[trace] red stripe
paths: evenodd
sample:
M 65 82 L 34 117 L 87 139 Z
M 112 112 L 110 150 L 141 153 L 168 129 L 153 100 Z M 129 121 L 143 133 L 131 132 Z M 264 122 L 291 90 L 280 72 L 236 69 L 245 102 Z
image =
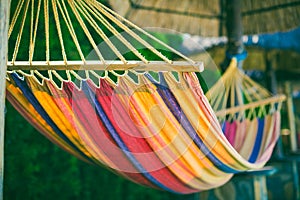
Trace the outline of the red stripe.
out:
M 118 148 L 116 144 L 112 138 L 102 122 L 97 115 L 94 107 L 90 103 L 86 97 L 83 91 L 78 90 L 72 82 L 67 82 L 63 84 L 63 88 L 68 95 L 68 99 L 73 109 L 75 114 L 78 118 L 89 134 L 89 136 L 93 141 L 97 147 L 101 154 L 103 154 L 118 168 L 113 170 L 124 176 L 132 180 L 141 184 L 150 186 L 154 187 L 145 177 L 140 174 L 125 156 L 120 148 Z M 79 134 L 88 144 L 87 136 L 79 132 Z M 127 169 L 127 171 L 121 170 L 123 169 Z
M 112 124 L 125 144 L 131 152 L 133 152 L 135 157 L 139 162 L 153 177 L 166 186 L 171 189 L 178 192 L 187 193 L 196 192 L 197 190 L 192 189 L 177 179 L 161 161 L 155 154 L 134 123 L 130 118 L 129 114 L 119 100 L 114 94 L 114 90 L 105 80 L 101 80 L 100 85 L 100 89 L 95 87 L 90 81 L 89 85 L 96 94 L 97 99 L 101 105 L 109 119 Z M 126 127 L 126 129 L 125 131 L 123 127 Z M 130 132 L 126 131 L 127 130 L 130 130 Z

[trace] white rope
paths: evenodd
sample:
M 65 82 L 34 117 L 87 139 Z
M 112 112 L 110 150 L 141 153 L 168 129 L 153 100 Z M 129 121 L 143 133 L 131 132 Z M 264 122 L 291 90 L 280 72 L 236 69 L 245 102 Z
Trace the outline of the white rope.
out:
M 142 33 L 165 47 L 169 50 L 186 60 L 192 63 L 193 65 L 196 62 L 187 57 L 182 54 L 173 48 L 159 40 L 155 37 L 142 29 L 128 20 L 123 17 L 117 13 L 100 3 L 94 0 L 90 0 L 92 1 L 99 5 L 103 8 L 111 13 L 116 17 L 125 22 L 132 27 L 138 30 Z
M 36 40 L 37 31 L 38 27 L 38 24 L 40 12 L 41 4 L 41 0 L 39 0 L 38 5 L 38 7 L 36 17 L 34 28 L 33 38 L 31 38 L 30 45 L 29 56 L 29 60 L 30 64 L 32 63 L 34 52 Z M 32 15 L 32 24 L 33 22 L 33 13 Z M 34 8 L 34 6 L 33 6 L 32 11 Z M 33 2 L 32 5 L 35 5 L 34 4 Z M 31 1 L 34 2 L 34 1 L 35 0 Z
M 281 106 L 282 101 L 286 100 L 284 96 L 273 97 L 267 90 L 252 80 L 248 76 L 238 69 L 236 65 L 236 61 L 232 61 L 230 65 L 227 70 L 218 82 L 208 91 L 206 95 L 209 100 L 212 107 L 221 121 L 225 119 L 226 115 L 228 120 L 248 118 L 255 117 L 262 117 L 272 112 L 272 109 L 268 109 L 267 113 L 267 107 L 272 107 L 273 104 L 277 103 Z M 246 112 L 248 114 L 246 117 Z
M 27 15 L 27 13 L 30 1 L 27 1 L 27 4 L 26 4 L 22 20 L 21 25 L 17 39 L 15 45 L 12 61 L 13 64 L 16 60 L 17 55 L 19 50 L 20 44 L 22 38 L 22 34 L 24 29 L 24 26 Z
M 50 50 L 49 37 L 50 39 L 49 34 L 49 13 L 48 0 L 44 0 L 44 12 L 45 24 L 45 28 L 46 44 L 46 62 L 49 63 L 50 61 Z
M 15 25 L 21 10 L 23 6 L 25 0 L 21 0 L 17 2 L 19 3 L 18 4 L 15 11 L 13 16 L 11 22 L 8 32 L 8 39 L 10 39 L 11 34 L 14 29 Z
M 113 44 L 105 34 L 99 27 L 95 21 L 83 6 L 81 1 L 78 1 L 78 5 L 77 3 L 74 4 L 78 7 L 77 8 L 90 24 L 96 31 L 107 44 L 119 59 L 125 64 L 127 63 L 126 59 L 123 56 L 119 51 Z M 81 6 L 81 7 L 79 6 L 80 4 Z
M 146 63 L 150 62 L 144 58 L 133 45 L 129 42 L 115 29 L 103 16 L 100 12 L 96 12 L 98 11 L 93 7 L 87 7 L 89 6 L 88 4 L 84 4 L 84 5 L 91 13 L 95 14 L 95 17 L 107 28 L 108 28 L 113 35 L 117 38 L 126 46 L 139 58 L 145 63 Z
M 58 0 L 57 4 L 61 12 L 65 22 L 67 26 L 71 36 L 76 46 L 78 52 L 82 61 L 85 62 L 85 59 L 82 51 L 78 40 L 74 29 L 68 12 L 65 3 L 65 1 L 62 1 L 62 7 L 61 5 L 59 1 Z
M 202 63 L 196 63 L 171 47 L 165 44 L 150 34 L 122 17 L 96 0 L 88 0 L 20 0 L 13 12 L 8 33 L 9 42 L 14 45 L 14 50 L 8 64 L 9 71 L 14 70 L 30 70 L 30 73 L 42 79 L 42 73 L 38 73 L 38 70 L 48 70 L 48 78 L 54 78 L 60 81 L 64 80 L 55 67 L 59 70 L 63 69 L 62 65 L 57 66 L 57 62 L 65 66 L 67 79 L 70 80 L 73 75 L 77 73 L 73 68 L 72 61 L 78 64 L 76 70 L 82 61 L 82 65 L 87 65 L 86 54 L 85 49 L 92 49 L 98 57 L 97 67 L 105 65 L 105 69 L 110 71 L 103 71 L 104 77 L 108 78 L 108 72 L 118 77 L 127 75 L 129 69 L 134 74 L 140 74 L 140 71 L 168 71 L 180 71 L 185 68 L 188 71 L 198 71 L 202 70 Z M 174 62 L 164 55 L 149 42 L 142 38 L 146 37 L 184 60 L 179 62 Z M 113 62 L 105 59 L 103 53 L 107 49 L 99 49 L 97 45 L 99 44 L 98 38 L 105 42 L 119 60 Z M 125 47 L 138 59 L 137 61 L 127 60 L 124 54 L 129 52 L 124 52 L 110 40 L 110 38 L 104 28 L 110 32 L 120 43 L 123 49 Z M 163 61 L 150 61 L 138 50 L 141 46 L 161 59 Z M 75 52 L 66 52 L 67 49 L 72 49 L 72 47 L 66 48 L 67 43 L 73 45 L 81 60 L 72 60 L 71 55 Z M 28 49 L 28 61 L 24 60 L 19 52 L 20 48 Z M 85 76 L 88 80 L 90 75 L 99 78 L 104 78 L 94 71 L 85 71 Z M 45 60 L 34 60 L 37 58 L 36 53 L 42 50 L 45 52 Z M 134 39 L 133 43 L 119 31 L 125 31 L 130 37 Z M 41 49 L 41 45 L 37 43 L 40 38 L 45 39 L 44 43 L 45 47 Z M 27 30 L 29 31 L 28 46 L 27 42 L 23 42 Z M 117 73 L 112 70 L 127 70 L 124 74 Z M 87 39 L 82 41 L 78 34 L 83 34 Z M 61 51 L 60 58 L 53 58 L 57 55 L 56 51 Z M 115 66 L 117 61 L 122 61 L 119 68 Z M 57 44 L 50 41 L 53 38 L 59 41 Z M 161 69 L 153 67 L 155 62 Z M 54 19 L 52 24 L 50 24 L 50 19 Z M 66 39 L 71 37 L 71 42 Z M 88 70 L 98 70 L 93 68 Z M 85 48 L 81 47 L 85 44 Z M 139 72 L 135 72 L 136 68 Z
M 52 0 L 52 5 L 55 21 L 56 26 L 58 33 L 58 35 L 61 47 L 62 54 L 64 63 L 67 64 L 67 58 L 65 50 L 63 37 L 62 34 L 61 27 L 60 23 L 59 16 L 57 9 L 56 0 Z

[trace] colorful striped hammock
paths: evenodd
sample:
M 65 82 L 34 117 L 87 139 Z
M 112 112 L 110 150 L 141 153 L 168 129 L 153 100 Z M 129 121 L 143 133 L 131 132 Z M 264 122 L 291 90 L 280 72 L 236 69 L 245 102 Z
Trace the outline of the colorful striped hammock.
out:
M 234 105 L 235 115 L 220 117 L 218 106 L 216 110 L 218 119 L 202 91 L 199 81 L 193 71 L 201 70 L 202 64 L 193 61 L 141 29 L 95 0 L 43 0 L 20 0 L 17 4 L 12 17 L 8 35 L 10 43 L 14 43 L 14 48 L 10 48 L 7 78 L 7 98 L 16 109 L 38 130 L 50 140 L 71 154 L 87 162 L 103 166 L 137 183 L 176 193 L 192 193 L 217 187 L 227 182 L 235 173 L 263 167 L 269 158 L 278 135 L 280 122 L 279 108 L 282 99 L 268 101 L 268 109 L 258 109 L 266 115 L 255 115 L 256 107 L 251 103 L 243 113 Z M 124 48 L 133 54 L 139 61 L 129 62 L 114 44 L 99 27 L 106 27 Z M 185 62 L 174 62 L 160 52 L 140 36 L 141 34 L 181 58 Z M 128 39 L 133 40 L 143 49 L 149 49 L 160 61 L 148 61 Z M 81 45 L 88 43 L 96 55 L 97 61 L 86 60 L 84 50 Z M 45 59 L 35 55 L 44 43 L 36 43 L 38 37 L 45 40 Z M 98 48 L 92 32 L 106 44 L 106 48 Z M 24 27 L 29 27 L 30 41 L 23 41 Z M 61 61 L 51 60 L 59 48 L 61 51 Z M 107 53 L 116 57 L 116 61 L 108 62 L 104 54 Z M 69 52 L 77 55 L 81 60 L 69 60 Z M 50 42 L 50 33 L 57 33 L 55 42 Z M 70 52 L 65 45 L 66 41 L 74 46 Z M 125 36 L 119 33 L 115 27 L 125 31 Z M 72 16 L 79 24 L 76 30 Z M 118 73 L 111 70 L 124 70 L 123 74 Z M 222 102 L 217 94 L 216 102 Z M 220 90 L 212 90 L 208 95 Z M 45 27 L 40 27 L 44 20 Z M 210 98 L 213 106 L 215 100 Z M 221 123 L 225 124 L 222 131 Z M 66 24 L 63 29 L 61 23 Z M 158 73 L 150 72 L 162 70 Z M 118 80 L 113 81 L 112 76 Z M 22 58 L 26 54 L 28 58 Z M 134 28 L 136 32 L 129 28 Z
M 159 73 L 159 82 L 149 73 L 138 74 L 127 70 L 125 74 L 119 76 L 117 84 L 107 76 L 99 79 L 96 83 L 91 79 L 79 79 L 80 85 L 73 80 L 65 80 L 60 87 L 51 79 L 45 77 L 37 72 L 29 74 L 14 72 L 9 73 L 7 83 L 7 98 L 18 111 L 35 127 L 50 140 L 77 157 L 88 162 L 104 166 L 137 183 L 177 193 L 191 193 L 217 187 L 225 183 L 236 173 L 247 170 L 261 168 L 268 161 L 279 133 L 280 115 L 276 105 L 269 109 L 269 114 L 259 119 L 254 118 L 230 122 L 225 122 L 224 134 L 214 113 L 202 90 L 196 75 L 192 73 L 181 72 L 176 74 L 169 72 Z
M 274 146 L 274 140 L 276 141 L 279 135 L 280 123 L 280 115 L 281 103 L 285 100 L 285 96 L 283 95 L 272 96 L 267 90 L 255 82 L 237 68 L 237 62 L 234 58 L 230 65 L 219 81 L 206 93 L 206 95 L 222 127 L 223 132 L 231 145 L 239 152 L 241 156 L 251 162 L 255 162 L 265 156 L 269 157 L 270 156 Z

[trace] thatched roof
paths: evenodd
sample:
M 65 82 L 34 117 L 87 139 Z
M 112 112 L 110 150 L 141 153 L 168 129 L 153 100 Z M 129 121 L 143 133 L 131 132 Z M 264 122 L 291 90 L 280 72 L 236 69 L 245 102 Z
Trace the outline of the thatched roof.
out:
M 225 35 L 225 23 L 226 15 L 224 3 L 219 2 L 225 2 L 225 0 L 214 0 L 109 0 L 111 7 L 119 13 L 138 25 L 142 27 L 154 27 L 167 28 L 181 32 L 204 36 L 218 36 Z M 291 0 L 243 0 L 243 5 L 242 12 L 243 16 L 244 34 L 253 34 L 267 32 L 285 31 L 300 25 L 300 0 Z

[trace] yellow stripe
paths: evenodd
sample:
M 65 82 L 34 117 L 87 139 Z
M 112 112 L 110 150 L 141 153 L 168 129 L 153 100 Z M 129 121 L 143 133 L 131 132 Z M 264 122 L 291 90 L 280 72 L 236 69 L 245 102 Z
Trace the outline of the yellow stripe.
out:
M 31 121 L 43 129 L 43 134 L 62 148 L 70 153 L 83 160 L 86 160 L 80 155 L 62 139 L 56 134 L 53 130 L 39 114 L 24 96 L 20 90 L 8 81 L 7 80 L 6 88 L 17 102 L 20 106 L 27 114 L 27 116 L 34 120 Z
M 187 184 L 193 184 L 192 181 L 196 181 L 193 187 L 205 189 L 213 187 L 217 184 L 223 183 L 232 175 L 226 174 L 220 171 L 218 175 L 213 175 L 206 167 L 198 157 L 200 153 L 199 149 L 197 154 L 191 150 L 197 149 L 192 140 L 186 142 L 182 135 L 189 138 L 172 114 L 168 109 L 158 93 L 150 93 L 150 91 L 155 91 L 155 86 L 149 82 L 136 85 L 130 80 L 124 78 L 120 80 L 118 90 L 124 91 L 130 88 L 127 95 L 121 95 L 122 101 L 125 107 L 130 106 L 130 110 L 135 112 L 133 116 L 135 121 L 139 126 L 145 135 L 146 139 L 155 151 L 160 158 L 181 180 Z M 174 163 L 181 161 L 187 169 L 182 169 L 179 171 L 174 171 Z M 182 180 L 182 173 L 185 177 L 190 176 L 191 179 Z M 156 140 L 161 139 L 163 144 Z M 166 149 L 164 143 L 168 145 Z M 199 178 L 198 180 L 194 178 L 195 176 Z M 208 163 L 207 158 L 203 157 Z M 129 95 L 131 91 L 133 95 Z M 212 169 L 215 166 L 211 165 Z M 171 166 L 168 165 L 173 162 Z

